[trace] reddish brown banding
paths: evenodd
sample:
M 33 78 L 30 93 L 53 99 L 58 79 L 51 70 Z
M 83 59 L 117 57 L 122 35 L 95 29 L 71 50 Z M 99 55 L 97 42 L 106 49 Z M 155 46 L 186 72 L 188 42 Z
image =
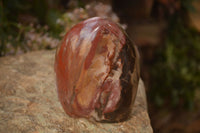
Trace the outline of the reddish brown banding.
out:
M 55 69 L 57 82 L 58 94 L 61 103 L 66 113 L 71 116 L 80 117 L 93 118 L 98 121 L 120 121 L 127 117 L 135 97 L 139 76 L 137 65 L 137 56 L 136 51 L 123 31 L 118 25 L 109 20 L 96 17 L 97 18 L 92 18 L 82 22 L 73 27 L 65 36 L 57 51 L 55 59 Z

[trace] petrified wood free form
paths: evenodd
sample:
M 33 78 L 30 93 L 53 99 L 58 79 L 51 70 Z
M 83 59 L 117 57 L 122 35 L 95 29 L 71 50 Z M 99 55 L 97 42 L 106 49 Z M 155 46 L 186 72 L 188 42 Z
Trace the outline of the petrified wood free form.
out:
M 137 48 L 133 45 L 123 30 L 118 25 L 107 19 L 96 17 L 84 21 L 74 26 L 65 36 L 57 51 L 55 59 L 55 69 L 57 82 L 58 94 L 61 103 L 66 113 L 71 116 L 76 117 L 83 117 L 96 120 L 97 121 L 116 122 L 128 119 L 134 102 L 138 86 L 139 78 L 139 68 Z

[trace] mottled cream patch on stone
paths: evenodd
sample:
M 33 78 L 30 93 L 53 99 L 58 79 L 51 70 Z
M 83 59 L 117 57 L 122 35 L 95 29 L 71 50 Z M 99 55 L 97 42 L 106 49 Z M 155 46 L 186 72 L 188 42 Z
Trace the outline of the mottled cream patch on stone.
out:
M 91 44 L 92 41 L 90 41 L 90 38 L 85 38 L 82 42 L 81 46 L 80 44 L 80 49 L 79 56 L 86 57 L 87 54 L 88 56 L 88 53 L 92 45 Z
M 76 35 L 72 36 L 72 37 L 70 41 L 70 44 L 74 44 L 74 45 L 70 45 L 72 48 L 72 52 L 74 52 L 74 54 L 77 47 L 76 43 L 77 45 L 78 41 L 81 41 L 78 39 L 81 39 L 77 36 L 79 35 Z

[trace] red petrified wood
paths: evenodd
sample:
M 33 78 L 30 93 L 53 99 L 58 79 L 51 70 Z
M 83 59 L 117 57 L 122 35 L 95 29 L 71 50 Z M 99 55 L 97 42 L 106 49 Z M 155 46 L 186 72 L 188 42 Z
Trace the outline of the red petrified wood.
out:
M 130 113 L 136 94 L 139 77 L 138 57 L 137 50 L 125 33 L 118 25 L 107 19 L 96 17 L 84 21 L 74 26 L 65 36 L 57 51 L 55 59 L 55 69 L 57 82 L 58 94 L 61 103 L 66 113 L 71 116 L 76 117 L 80 117 L 91 118 L 97 121 L 102 121 L 113 122 L 125 120 L 127 119 Z

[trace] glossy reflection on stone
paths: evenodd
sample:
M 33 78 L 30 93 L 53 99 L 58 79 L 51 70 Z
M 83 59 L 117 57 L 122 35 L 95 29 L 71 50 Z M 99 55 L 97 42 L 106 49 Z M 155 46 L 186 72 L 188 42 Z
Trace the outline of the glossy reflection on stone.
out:
M 96 17 L 84 21 L 74 26 L 65 36 L 60 46 L 58 47 L 55 59 L 55 68 L 58 92 L 59 99 L 65 111 L 69 116 L 78 117 L 84 117 L 89 119 L 93 119 L 97 121 L 114 122 L 122 121 L 128 119 L 133 104 L 135 99 L 139 78 L 138 55 L 136 47 L 131 42 L 123 30 L 116 24 L 110 20 Z

